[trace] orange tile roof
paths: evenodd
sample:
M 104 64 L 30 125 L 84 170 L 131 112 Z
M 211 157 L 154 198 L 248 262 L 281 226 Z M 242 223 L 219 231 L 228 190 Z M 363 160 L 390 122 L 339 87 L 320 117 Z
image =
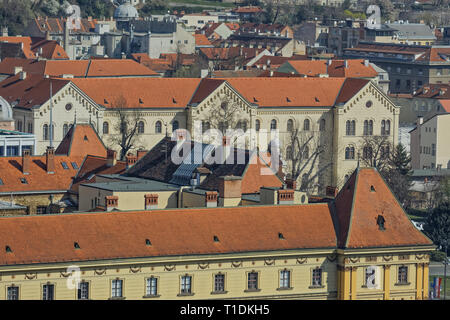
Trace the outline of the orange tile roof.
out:
M 352 78 L 346 78 L 344 84 L 341 89 L 340 93 L 335 102 L 335 104 L 345 103 L 353 97 L 358 92 L 368 83 L 371 81 L 366 79 Z
M 31 51 L 31 44 L 32 40 L 31 37 L 20 37 L 9 36 L 5 37 L 0 37 L 0 42 L 17 43 L 22 43 L 23 45 L 22 51 L 25 57 L 26 58 L 31 59 L 36 58 L 36 56 L 35 52 Z
M 288 63 L 300 74 L 304 74 L 308 76 L 316 76 L 320 74 L 327 74 L 331 77 L 358 77 L 362 78 L 371 77 L 375 77 L 379 74 L 370 65 L 366 67 L 363 59 L 357 59 L 353 60 L 347 60 L 348 66 L 346 69 L 344 60 L 331 60 L 331 65 L 327 66 L 327 61 L 321 60 L 309 61 L 311 60 L 290 60 L 286 63 Z
M 259 206 L 218 208 L 157 210 L 150 212 L 110 212 L 29 216 L 0 218 L 1 248 L 9 246 L 13 252 L 0 251 L 0 265 L 14 265 L 74 261 L 102 260 L 107 259 L 206 254 L 217 254 L 315 248 L 336 248 L 336 239 L 328 204 L 313 204 L 309 205 Z M 78 243 L 80 249 L 74 249 L 74 242 Z M 279 239 L 279 233 L 283 233 L 284 239 Z M 151 245 L 146 245 L 146 239 L 150 239 Z M 219 242 L 214 241 L 214 236 L 218 236 Z
M 239 13 L 258 13 L 263 11 L 260 7 L 254 6 L 243 6 L 241 7 L 240 7 L 233 9 L 234 12 Z
M 447 113 L 450 113 L 450 99 L 446 100 L 443 99 L 439 101 L 441 105 Z
M 96 182 L 96 177 L 94 176 L 90 179 L 89 179 L 92 175 L 107 174 L 121 174 L 125 172 L 126 168 L 126 162 L 122 161 L 117 161 L 115 165 L 111 167 L 107 166 L 107 158 L 93 155 L 88 155 L 84 160 L 77 174 L 74 179 L 70 189 L 74 193 L 78 193 L 79 185 L 85 183 L 92 183 Z
M 283 107 L 295 106 L 324 107 L 332 107 L 345 80 L 344 78 L 264 78 L 229 78 L 225 80 L 251 103 L 254 103 L 261 107 L 272 107 L 276 106 Z
M 94 128 L 89 124 L 74 124 L 70 129 L 59 145 L 54 154 L 63 154 L 71 156 L 79 157 L 83 157 L 87 155 L 87 154 L 96 156 L 105 157 L 107 152 L 106 147 Z
M 53 94 L 55 94 L 66 85 L 69 81 L 61 79 L 42 78 L 42 75 L 29 74 L 27 72 L 26 79 L 20 81 L 20 74 L 10 77 L 1 82 L 0 83 L 0 95 L 9 102 L 19 101 L 16 106 L 31 109 L 33 106 L 42 104 L 49 100 L 50 92 L 50 80 L 52 84 Z
M 276 173 L 270 174 L 266 174 L 269 172 L 270 168 L 262 159 L 258 157 L 256 163 L 250 163 L 244 172 L 241 186 L 241 190 L 242 194 L 248 194 L 259 193 L 261 187 L 275 187 L 282 188 L 283 182 L 277 177 Z M 264 172 L 261 170 L 265 170 Z
M 149 108 L 182 108 L 186 107 L 201 79 L 177 78 L 109 78 L 105 79 L 85 78 L 75 78 L 71 81 L 98 104 L 109 108 L 113 107 L 115 102 L 122 96 L 126 99 L 128 108 L 144 107 Z
M 211 42 L 208 39 L 204 34 L 195 34 L 195 45 L 198 46 L 212 46 Z
M 338 237 L 338 247 L 349 248 L 387 247 L 398 246 L 421 245 L 432 245 L 432 241 L 427 238 L 423 233 L 416 229 L 395 197 L 377 170 L 373 168 L 362 168 L 356 170 L 352 175 L 339 193 L 336 198 L 336 213 L 340 231 Z M 380 214 L 385 219 L 385 230 L 380 230 L 376 220 Z
M 245 56 L 245 58 L 251 58 L 256 56 L 259 52 L 265 49 L 252 48 L 230 47 L 225 48 L 217 47 L 214 48 L 200 48 L 200 52 L 204 55 L 211 60 L 226 60 L 235 58 L 241 56 Z
M 67 191 L 72 181 L 78 170 L 72 167 L 71 162 L 75 162 L 80 167 L 84 157 L 71 157 L 63 155 L 55 155 L 55 174 L 48 174 L 46 170 L 46 155 L 43 156 L 30 156 L 31 160 L 28 175 L 24 175 L 22 171 L 22 157 L 0 157 L 0 178 L 4 182 L 0 186 L 0 193 L 8 194 L 13 193 L 44 191 L 59 191 L 63 192 Z M 62 162 L 67 163 L 68 169 L 63 169 Z M 27 179 L 27 185 L 21 182 L 21 178 Z
M 64 25 L 66 18 L 39 17 L 34 19 L 33 23 L 34 22 L 41 32 L 45 32 L 48 31 L 52 33 L 64 33 Z M 80 21 L 80 29 L 75 29 L 75 31 L 85 32 L 89 32 L 94 30 L 97 23 L 97 20 L 95 19 L 90 20 L 83 17 Z

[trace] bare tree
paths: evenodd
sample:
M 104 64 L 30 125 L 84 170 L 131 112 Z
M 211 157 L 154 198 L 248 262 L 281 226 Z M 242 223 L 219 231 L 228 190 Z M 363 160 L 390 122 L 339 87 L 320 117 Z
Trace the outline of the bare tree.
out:
M 242 115 L 242 110 L 237 102 L 233 101 L 233 99 L 229 98 L 225 95 L 224 95 L 219 98 L 219 103 L 211 107 L 207 116 L 204 120 L 203 125 L 203 132 L 211 128 L 218 129 L 225 136 L 227 129 L 241 129 L 245 132 L 248 124 L 243 118 Z
M 143 124 L 140 114 L 137 110 L 129 110 L 127 100 L 121 95 L 113 104 L 113 108 L 117 113 L 118 117 L 118 121 L 113 126 L 115 132 L 119 132 L 118 133 L 110 135 L 109 140 L 112 145 L 118 145 L 120 148 L 120 159 L 124 160 L 128 152 L 132 149 L 137 148 L 137 144 L 139 143 L 139 126 Z
M 330 160 L 325 160 L 324 156 L 327 150 L 327 144 L 320 138 L 320 134 L 318 131 L 300 130 L 297 128 L 292 128 L 287 142 L 285 158 L 288 166 L 288 177 L 294 180 L 301 178 L 301 183 L 300 190 L 312 193 L 317 189 L 321 189 L 325 187 L 323 179 L 319 179 L 332 164 Z
M 358 158 L 364 166 L 375 167 L 380 171 L 386 169 L 389 165 L 389 161 L 391 154 L 393 150 L 393 144 L 389 141 L 390 135 L 368 135 L 363 137 L 361 146 L 362 154 L 358 153 Z

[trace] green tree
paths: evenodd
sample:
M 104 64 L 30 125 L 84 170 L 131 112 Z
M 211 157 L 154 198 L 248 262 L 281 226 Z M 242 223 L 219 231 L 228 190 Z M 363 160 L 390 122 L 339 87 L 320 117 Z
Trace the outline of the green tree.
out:
M 152 14 L 156 14 L 167 13 L 168 7 L 167 3 L 165 1 L 161 0 L 149 0 L 151 1 L 146 1 L 145 5 L 140 9 L 140 14 L 143 16 L 149 16 Z
M 443 248 L 447 245 L 447 250 L 450 243 L 449 244 L 450 236 L 450 202 L 448 201 L 442 203 L 437 207 L 431 211 L 427 218 L 424 226 L 424 230 L 428 237 L 432 239 L 435 244 Z
M 4 26 L 8 27 L 9 33 L 11 35 L 15 35 L 22 34 L 29 21 L 35 16 L 32 9 L 32 4 L 30 0 L 2 0 L 0 3 L 0 26 Z
M 402 175 L 407 175 L 411 174 L 411 165 L 410 167 L 411 158 L 408 154 L 405 147 L 400 143 L 395 147 L 395 148 L 390 158 L 390 166 L 394 169 L 398 170 Z

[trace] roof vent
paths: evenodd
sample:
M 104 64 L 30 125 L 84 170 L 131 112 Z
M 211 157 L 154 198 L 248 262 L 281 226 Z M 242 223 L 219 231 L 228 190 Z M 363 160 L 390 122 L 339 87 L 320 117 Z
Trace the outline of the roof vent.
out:
M 107 104 L 108 104 L 108 101 L 105 99 L 104 98 L 104 103 Z
M 371 185 L 370 190 L 371 192 L 375 192 L 375 189 L 373 185 Z
M 253 96 L 253 101 L 256 102 L 258 102 L 258 100 L 254 97 Z
M 279 239 L 283 239 L 284 240 L 285 239 L 283 234 L 282 233 L 278 233 L 278 235 Z
M 84 139 L 86 141 L 88 141 L 88 138 L 85 134 Z
M 12 251 L 10 247 L 8 246 L 5 247 L 6 253 L 11 253 Z
M 292 101 L 288 98 L 290 97 L 286 97 L 286 101 L 289 102 L 290 102 Z
M 379 230 L 385 230 L 385 220 L 383 216 L 382 215 L 378 215 L 377 220 L 377 224 L 379 228 Z
M 177 103 L 176 99 L 173 97 L 172 100 L 173 103 Z
M 143 98 L 139 98 L 139 103 L 142 104 L 144 103 L 142 99 Z
M 76 242 L 74 242 L 74 248 L 76 249 L 80 249 L 80 247 L 78 243 Z
M 152 245 L 150 240 L 148 239 L 144 240 L 146 241 L 146 245 L 149 246 L 151 246 Z
M 320 101 L 318 97 L 315 97 L 315 101 L 318 102 Z
M 215 235 L 214 234 L 213 240 L 214 238 L 214 242 L 220 242 L 219 238 Z

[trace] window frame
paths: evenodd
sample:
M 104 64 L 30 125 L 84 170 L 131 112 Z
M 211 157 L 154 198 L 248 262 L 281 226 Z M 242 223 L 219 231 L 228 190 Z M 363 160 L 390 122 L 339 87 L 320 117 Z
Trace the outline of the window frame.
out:
M 77 293 L 77 300 L 89 300 L 90 298 L 90 281 L 88 281 L 82 280 L 79 284 L 77 288 L 76 295 Z M 79 296 L 82 296 L 83 290 L 81 287 L 82 284 L 87 284 L 87 297 L 85 298 Z
M 261 290 L 259 285 L 260 283 L 260 272 L 258 271 L 253 270 L 251 271 L 246 273 L 246 288 L 245 292 L 257 292 Z M 250 281 L 257 283 L 255 288 L 250 288 Z M 256 279 L 250 279 L 250 275 L 253 275 L 256 274 Z
M 178 296 L 192 296 L 194 295 L 193 290 L 193 275 L 191 274 L 187 274 L 187 273 L 183 275 L 180 275 L 179 282 L 179 292 Z M 184 291 L 184 292 L 182 291 L 187 289 L 183 289 L 183 285 L 185 287 L 187 286 L 187 282 L 184 282 L 184 279 L 186 279 L 189 278 L 189 291 Z
M 6 300 L 10 301 L 19 300 L 20 300 L 20 295 L 21 289 L 20 291 L 20 286 L 13 283 L 7 286 L 6 287 Z M 10 299 L 9 289 L 11 289 L 12 288 L 17 288 L 16 299 Z
M 326 287 L 323 284 L 323 269 L 320 267 L 318 266 L 314 268 L 311 268 L 311 284 L 309 288 L 322 288 Z M 319 284 L 315 284 L 315 271 L 320 271 L 320 275 L 319 273 L 320 278 L 320 282 Z
M 293 288 L 292 285 L 292 270 L 285 268 L 284 269 L 278 271 L 279 279 L 278 278 L 279 288 L 278 286 L 277 290 L 289 290 Z M 283 278 L 283 273 L 287 273 L 287 287 L 285 284 L 286 278 Z
M 41 287 L 42 295 L 41 293 L 42 300 L 47 301 L 55 300 L 56 292 L 56 284 L 54 283 L 48 282 L 41 285 Z M 46 292 L 45 287 L 47 286 L 51 286 L 52 289 L 51 294 L 51 299 L 44 299 L 44 295 L 47 294 L 48 296 L 48 292 Z
M 211 294 L 225 294 L 227 293 L 226 286 L 226 274 L 221 272 L 217 272 L 219 273 L 214 273 L 212 279 L 213 280 L 212 285 L 212 290 Z M 222 278 L 222 283 L 223 289 L 221 290 L 217 290 L 217 276 L 221 276 Z
M 153 275 L 149 277 L 147 277 L 145 278 L 144 287 L 144 294 L 143 298 L 155 298 L 160 297 L 159 290 L 159 285 L 160 277 L 158 277 Z M 150 291 L 149 293 L 149 288 L 151 290 L 152 286 L 151 282 L 150 282 L 150 288 L 149 286 L 149 281 L 151 281 L 155 279 L 156 284 L 156 286 L 155 284 L 156 289 L 154 294 Z
M 411 283 L 408 281 L 409 275 L 409 267 L 406 265 L 399 265 L 397 269 L 397 280 L 396 285 L 408 285 Z M 405 277 L 404 279 L 399 278 L 402 276 L 401 272 L 401 268 L 406 268 L 406 272 Z
M 114 300 L 115 299 L 125 299 L 124 294 L 124 279 L 118 278 L 114 278 L 116 279 L 111 279 L 110 283 L 111 287 L 110 292 L 111 292 L 110 299 Z M 119 296 L 113 296 L 114 284 L 116 281 L 120 281 L 121 285 L 120 287 L 120 291 L 121 295 Z M 118 288 L 114 289 L 117 290 L 117 289 Z

